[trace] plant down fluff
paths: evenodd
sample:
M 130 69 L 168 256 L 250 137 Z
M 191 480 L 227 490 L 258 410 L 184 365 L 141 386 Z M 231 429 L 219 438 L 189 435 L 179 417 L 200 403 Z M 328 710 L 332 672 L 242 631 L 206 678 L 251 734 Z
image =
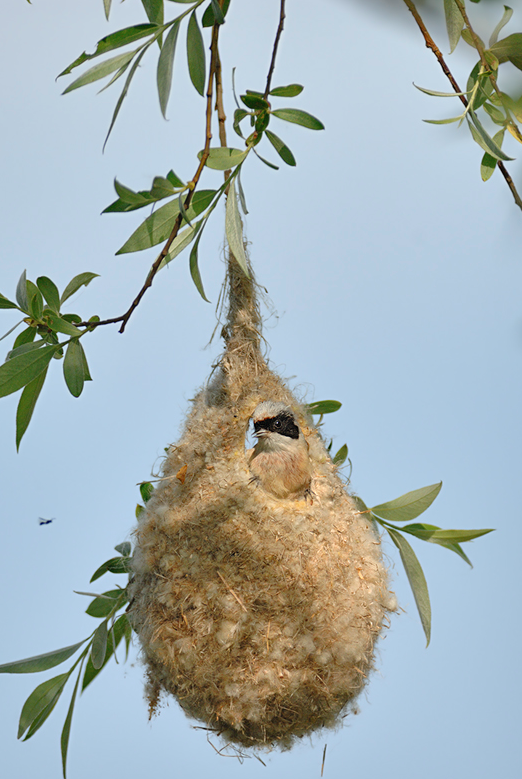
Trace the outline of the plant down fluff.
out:
M 394 597 L 389 591 L 378 537 L 364 514 L 360 514 L 336 472 L 318 431 L 280 378 L 269 369 L 260 352 L 260 319 L 253 281 L 245 277 L 231 257 L 228 274 L 228 316 L 223 332 L 226 348 L 217 372 L 192 403 L 181 439 L 168 450 L 160 483 L 140 516 L 130 588 L 130 618 L 140 640 L 148 677 L 147 691 L 153 712 L 163 690 L 175 696 L 185 713 L 222 734 L 227 740 L 252 747 L 290 746 L 295 739 L 324 726 L 334 726 L 364 686 L 373 664 L 374 647 L 387 610 L 394 610 Z M 258 404 L 268 399 L 290 406 L 308 443 L 312 469 L 311 498 L 277 499 L 251 480 L 244 439 L 250 418 Z

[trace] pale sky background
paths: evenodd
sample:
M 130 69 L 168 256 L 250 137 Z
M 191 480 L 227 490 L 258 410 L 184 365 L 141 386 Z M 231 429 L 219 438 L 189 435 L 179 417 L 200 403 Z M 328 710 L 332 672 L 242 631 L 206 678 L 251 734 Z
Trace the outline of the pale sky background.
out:
M 420 120 L 457 114 L 458 102 L 426 97 L 412 83 L 446 92 L 449 86 L 401 0 L 384 4 L 356 0 L 291 0 L 273 85 L 301 82 L 306 91 L 290 104 L 320 117 L 328 129 L 320 134 L 281 122 L 276 130 L 294 152 L 299 165 L 273 172 L 252 158 L 242 176 L 249 208 L 246 226 L 254 267 L 276 310 L 265 325 L 273 366 L 309 399 L 335 398 L 344 405 L 325 427 L 339 446 L 347 441 L 353 465 L 352 487 L 370 506 L 443 479 L 443 491 L 423 520 L 444 527 L 496 527 L 496 532 L 465 546 L 474 570 L 449 551 L 412 539 L 428 580 L 433 610 L 433 639 L 428 649 L 396 549 L 383 541 L 402 611 L 379 646 L 376 670 L 360 700 L 361 713 L 336 732 L 323 732 L 286 753 L 272 752 L 260 762 L 220 758 L 173 701 L 151 724 L 142 697 L 142 671 L 134 649 L 129 665 L 111 663 L 77 703 L 69 752 L 69 778 L 165 776 L 319 779 L 324 743 L 328 744 L 324 777 L 512 779 L 520 776 L 520 479 L 522 344 L 522 216 L 499 172 L 485 185 L 478 174 L 482 153 L 465 128 L 429 126 Z M 107 589 L 124 578 L 110 575 L 89 587 L 90 575 L 132 531 L 138 489 L 166 445 L 176 440 L 190 400 L 221 349 L 217 341 L 205 349 L 215 324 L 215 306 L 223 276 L 223 211 L 218 208 L 200 246 L 200 267 L 211 306 L 202 301 L 190 280 L 185 253 L 160 274 L 122 336 L 107 326 L 84 339 L 93 379 L 77 401 L 65 389 L 61 364 L 54 363 L 19 455 L 15 454 L 15 395 L 0 401 L 0 462 L 2 510 L 0 553 L 1 621 L 0 664 L 69 645 L 89 634 L 96 623 L 83 612 L 88 602 L 72 590 Z M 23 268 L 31 279 L 48 274 L 62 288 L 77 272 L 94 271 L 101 276 L 72 300 L 69 310 L 104 317 L 122 314 L 140 288 L 155 252 L 113 256 L 145 214 L 99 216 L 114 197 L 113 178 L 139 190 L 172 167 L 183 177 L 191 177 L 203 139 L 203 101 L 189 85 L 180 35 L 167 123 L 161 118 L 155 87 L 155 53 L 144 60 L 103 155 L 102 146 L 121 83 L 97 96 L 95 85 L 61 97 L 68 80 L 54 78 L 71 61 L 107 33 L 145 19 L 138 0 L 115 3 L 109 25 L 104 20 L 102 0 L 10 0 L 0 32 L 2 211 L 0 292 L 11 298 Z M 59 737 L 72 690 L 67 690 L 45 726 L 27 743 L 16 742 L 18 717 L 25 698 L 39 682 L 68 668 L 67 664 L 45 674 L 0 676 L 0 761 L 5 779 L 60 779 Z M 221 37 L 227 112 L 231 117 L 230 70 L 236 65 L 238 90 L 263 89 L 278 15 L 278 1 L 233 3 Z M 502 12 L 482 5 L 471 7 L 479 32 L 487 36 Z M 463 86 L 474 63 L 473 51 L 458 51 L 449 60 Z M 522 3 L 517 0 L 507 33 L 522 30 Z M 443 27 L 433 22 L 431 28 L 444 53 L 449 49 Z M 17 321 L 14 313 L 0 310 L 2 334 Z M 522 192 L 521 160 L 507 165 Z M 221 174 L 210 171 L 203 186 L 219 185 Z M 505 149 L 522 158 L 522 148 L 509 138 Z M 57 518 L 41 528 L 37 517 Z M 171 17 L 183 7 L 167 3 Z M 10 340 L 1 343 L 2 359 Z

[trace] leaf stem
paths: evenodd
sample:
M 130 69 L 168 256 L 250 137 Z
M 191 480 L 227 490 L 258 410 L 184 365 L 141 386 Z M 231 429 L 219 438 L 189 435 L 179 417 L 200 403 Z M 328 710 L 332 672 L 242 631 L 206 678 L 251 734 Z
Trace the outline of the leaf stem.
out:
M 444 73 L 450 82 L 453 88 L 456 93 L 461 93 L 462 91 L 448 67 L 442 54 L 430 35 L 412 0 L 404 0 L 404 2 L 412 14 L 425 40 L 426 47 L 432 50 L 438 61 Z M 498 160 L 497 165 L 510 189 L 514 198 L 516 204 L 522 211 L 522 201 L 511 177 L 502 161 Z M 460 0 L 455 1 L 461 12 L 476 46 L 482 61 L 484 56 L 480 42 L 476 40 L 477 35 L 473 32 L 466 13 L 463 9 Z M 458 94 L 459 98 L 463 104 L 467 108 L 468 102 L 464 94 Z M 489 68 L 486 61 L 486 67 Z

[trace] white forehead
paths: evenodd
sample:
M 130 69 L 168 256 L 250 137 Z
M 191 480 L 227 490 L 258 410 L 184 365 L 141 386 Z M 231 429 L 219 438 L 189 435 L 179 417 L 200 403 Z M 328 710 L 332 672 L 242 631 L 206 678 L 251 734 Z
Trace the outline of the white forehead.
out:
M 289 414 L 295 418 L 293 413 L 289 406 L 281 402 L 276 402 L 268 400 L 259 404 L 256 408 L 252 416 L 252 419 L 254 423 L 261 420 L 275 417 L 283 412 Z

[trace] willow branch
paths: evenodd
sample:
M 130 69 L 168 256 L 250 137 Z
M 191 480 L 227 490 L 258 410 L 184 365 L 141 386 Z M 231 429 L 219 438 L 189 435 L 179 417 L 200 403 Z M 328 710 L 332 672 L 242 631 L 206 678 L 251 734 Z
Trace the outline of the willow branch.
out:
M 450 82 L 453 88 L 456 93 L 461 93 L 462 91 L 448 67 L 441 52 L 432 39 L 419 14 L 412 0 L 403 0 L 412 14 L 425 40 L 426 47 L 432 50 L 438 61 L 444 73 Z M 516 204 L 522 211 L 522 201 L 511 177 L 504 164 L 501 160 L 497 160 L 497 165 L 510 189 Z M 469 29 L 473 39 L 475 41 L 476 35 L 472 30 L 467 16 L 464 9 L 463 18 Z M 469 106 L 465 95 L 460 94 L 459 98 L 465 107 Z M 455 0 L 462 13 L 462 4 L 459 0 Z M 480 55 L 480 42 L 478 42 L 479 46 L 478 50 Z
M 277 30 L 273 48 L 271 61 L 267 77 L 266 85 L 264 95 L 265 100 L 270 92 L 272 78 L 275 67 L 277 52 L 279 43 L 284 26 L 285 14 L 285 0 L 281 0 L 279 24 Z
M 212 135 L 211 131 L 213 88 L 217 65 L 219 61 L 218 41 L 219 33 L 219 26 L 214 24 L 212 32 L 210 69 L 206 94 L 205 145 L 194 177 L 188 183 L 189 191 L 184 202 L 185 211 L 189 207 L 195 190 L 199 182 L 209 154 Z M 177 236 L 184 218 L 179 212 L 171 232 L 160 253 L 154 262 L 141 289 L 127 311 L 121 316 L 96 322 L 81 322 L 75 327 L 87 327 L 92 330 L 100 326 L 122 322 L 119 333 L 123 333 L 131 316 L 140 303 L 147 290 L 151 287 L 154 279 L 173 242 Z

